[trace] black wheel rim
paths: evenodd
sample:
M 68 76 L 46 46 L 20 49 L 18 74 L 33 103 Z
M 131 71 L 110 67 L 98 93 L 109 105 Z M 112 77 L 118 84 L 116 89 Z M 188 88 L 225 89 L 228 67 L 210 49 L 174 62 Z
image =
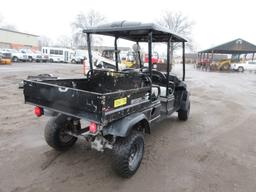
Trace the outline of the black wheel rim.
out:
M 63 143 L 69 143 L 73 138 L 73 136 L 69 135 L 63 131 L 61 131 L 59 137 L 60 141 Z
M 129 159 L 128 163 L 129 165 L 129 169 L 132 171 L 136 170 L 136 168 L 137 168 L 140 161 L 142 157 L 143 151 L 143 145 L 141 143 L 137 142 L 133 144 L 130 151 Z
M 66 133 L 67 129 L 68 131 L 68 126 L 69 126 L 71 125 L 66 125 L 65 127 L 61 129 L 59 134 L 59 138 L 62 143 L 69 143 L 73 138 L 73 136 Z

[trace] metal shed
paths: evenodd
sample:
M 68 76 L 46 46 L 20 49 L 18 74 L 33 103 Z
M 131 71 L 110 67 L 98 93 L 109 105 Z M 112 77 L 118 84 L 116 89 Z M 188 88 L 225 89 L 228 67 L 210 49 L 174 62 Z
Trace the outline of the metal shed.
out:
M 253 44 L 240 38 L 234 40 L 214 47 L 198 52 L 198 59 L 197 68 L 213 70 L 229 70 L 230 68 L 230 64 L 233 62 L 240 62 L 240 55 L 245 54 L 245 61 L 246 59 L 247 54 L 252 54 L 252 60 L 254 60 L 254 55 L 256 52 L 256 45 Z M 222 61 L 217 62 L 213 62 L 214 54 L 226 54 L 224 55 L 232 54 L 231 59 L 227 59 Z
M 253 54 L 253 59 L 256 52 L 256 45 L 253 44 L 240 38 L 239 38 L 232 41 L 216 46 L 202 51 L 198 52 L 198 56 L 199 60 L 201 60 L 207 58 L 209 59 L 209 55 L 210 53 L 212 58 L 214 56 L 212 55 L 216 53 L 221 54 Z

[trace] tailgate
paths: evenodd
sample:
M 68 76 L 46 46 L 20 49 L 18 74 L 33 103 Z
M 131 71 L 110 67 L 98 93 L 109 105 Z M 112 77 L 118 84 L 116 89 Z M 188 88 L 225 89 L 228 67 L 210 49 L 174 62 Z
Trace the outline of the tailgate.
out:
M 101 101 L 101 94 L 90 92 L 85 91 L 77 89 L 66 87 L 53 84 L 42 82 L 28 80 L 24 80 L 24 91 L 25 103 L 29 103 L 35 105 L 47 108 L 51 110 L 59 112 L 80 118 L 85 118 L 94 121 L 99 122 L 101 121 L 100 117 L 102 108 Z

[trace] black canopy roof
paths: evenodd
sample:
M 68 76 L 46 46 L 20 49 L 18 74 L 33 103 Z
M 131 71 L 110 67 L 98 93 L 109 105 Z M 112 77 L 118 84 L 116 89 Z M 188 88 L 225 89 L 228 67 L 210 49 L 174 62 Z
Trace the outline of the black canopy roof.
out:
M 153 41 L 154 42 L 167 42 L 172 35 L 172 37 L 171 42 L 186 42 L 186 39 L 182 38 L 182 37 L 177 35 L 169 30 L 153 23 L 148 23 L 132 22 L 122 21 L 120 22 L 115 22 L 107 24 L 101 25 L 83 30 L 84 33 L 86 33 L 104 35 L 118 37 L 129 40 L 137 42 L 147 42 L 148 40 L 148 35 L 150 31 L 152 31 Z
M 256 53 L 256 46 L 253 44 L 240 38 L 239 38 L 232 41 L 216 46 L 212 48 L 201 51 L 198 53 L 212 53 L 229 54 L 243 54 Z

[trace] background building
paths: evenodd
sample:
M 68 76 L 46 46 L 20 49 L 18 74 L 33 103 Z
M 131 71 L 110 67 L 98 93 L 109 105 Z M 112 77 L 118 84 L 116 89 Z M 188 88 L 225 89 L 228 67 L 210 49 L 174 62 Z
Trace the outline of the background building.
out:
M 27 48 L 37 50 L 39 49 L 39 36 L 31 34 L 25 33 L 20 32 L 6 29 L 0 28 L 0 48 L 13 48 L 17 49 L 22 48 Z
M 186 53 L 185 56 L 186 64 L 196 64 L 198 60 L 198 53 Z M 213 61 L 217 62 L 221 60 L 227 59 L 229 57 L 225 54 L 214 54 L 213 57 Z M 182 57 L 181 56 L 178 56 L 174 57 L 174 63 L 180 63 L 181 65 L 182 61 Z

